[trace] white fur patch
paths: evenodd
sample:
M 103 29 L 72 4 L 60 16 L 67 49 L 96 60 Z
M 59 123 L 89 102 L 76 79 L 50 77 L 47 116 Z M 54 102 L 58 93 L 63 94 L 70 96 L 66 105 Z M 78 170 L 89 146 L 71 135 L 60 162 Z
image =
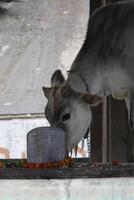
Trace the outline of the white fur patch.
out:
M 103 73 L 98 71 L 95 78 L 93 80 L 91 87 L 91 93 L 101 95 L 108 95 L 112 94 L 113 97 L 120 100 L 125 98 L 128 97 L 128 88 L 132 83 L 131 77 L 124 71 L 119 68 L 120 69 L 116 69 L 108 70 Z

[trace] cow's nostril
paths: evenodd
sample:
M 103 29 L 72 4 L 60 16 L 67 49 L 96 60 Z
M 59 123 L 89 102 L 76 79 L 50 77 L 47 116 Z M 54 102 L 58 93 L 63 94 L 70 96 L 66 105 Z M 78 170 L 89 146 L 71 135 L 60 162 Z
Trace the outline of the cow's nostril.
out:
M 71 116 L 70 113 L 67 113 L 62 116 L 62 120 L 63 122 L 69 120 Z

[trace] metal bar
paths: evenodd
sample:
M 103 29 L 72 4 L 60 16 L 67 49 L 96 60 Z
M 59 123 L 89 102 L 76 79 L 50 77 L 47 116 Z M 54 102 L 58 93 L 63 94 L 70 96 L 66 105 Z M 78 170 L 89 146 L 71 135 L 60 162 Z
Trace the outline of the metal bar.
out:
M 107 96 L 104 96 L 103 100 L 102 113 L 102 119 L 103 117 L 102 124 L 102 161 L 103 163 L 107 163 Z
M 28 114 L 12 114 L 0 115 L 0 120 L 4 120 L 19 119 L 24 119 L 39 118 L 45 118 L 45 114 L 43 113 L 30 113 Z
M 112 142 L 111 137 L 111 98 L 113 97 L 109 96 L 108 97 L 108 104 L 107 102 L 108 106 L 107 104 L 108 116 L 108 128 L 107 126 L 108 134 L 108 162 L 110 162 L 111 164 L 112 160 L 111 155 L 112 151 L 111 146 Z

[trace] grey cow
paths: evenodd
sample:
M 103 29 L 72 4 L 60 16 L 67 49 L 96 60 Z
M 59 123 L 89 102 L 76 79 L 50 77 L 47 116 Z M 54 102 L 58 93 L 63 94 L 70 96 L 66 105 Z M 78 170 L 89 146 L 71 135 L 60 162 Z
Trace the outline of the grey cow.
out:
M 94 12 L 89 21 L 86 37 L 84 43 L 70 69 L 67 80 L 65 80 L 60 70 L 56 70 L 51 79 L 51 88 L 43 87 L 44 94 L 48 101 L 45 111 L 46 116 L 52 127 L 53 126 L 62 128 L 66 133 L 66 148 L 70 151 L 77 145 L 86 132 L 90 125 L 92 119 L 91 106 L 95 106 L 102 102 L 102 98 L 106 95 L 111 95 L 117 99 L 125 99 L 129 115 L 129 122 L 132 128 L 134 125 L 134 4 L 133 0 L 128 2 L 120 2 L 111 4 L 101 8 Z

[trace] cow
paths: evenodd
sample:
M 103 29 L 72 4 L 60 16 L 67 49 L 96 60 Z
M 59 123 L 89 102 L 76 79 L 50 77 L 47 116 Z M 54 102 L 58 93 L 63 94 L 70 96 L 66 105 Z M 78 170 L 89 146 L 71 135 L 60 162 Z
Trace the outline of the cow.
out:
M 45 110 L 45 114 L 51 126 L 59 127 L 65 131 L 66 135 L 66 148 L 69 152 L 78 144 L 89 128 L 91 123 L 92 117 L 91 107 L 96 106 L 101 103 L 104 97 L 110 95 L 119 100 L 125 99 L 128 111 L 128 120 L 131 127 L 134 128 L 134 1 L 123 2 L 116 2 L 100 8 L 95 11 L 91 16 L 88 23 L 88 27 L 85 40 L 72 65 L 68 73 L 66 81 L 60 69 L 55 71 L 51 78 L 51 87 L 42 87 L 45 96 L 48 100 Z

